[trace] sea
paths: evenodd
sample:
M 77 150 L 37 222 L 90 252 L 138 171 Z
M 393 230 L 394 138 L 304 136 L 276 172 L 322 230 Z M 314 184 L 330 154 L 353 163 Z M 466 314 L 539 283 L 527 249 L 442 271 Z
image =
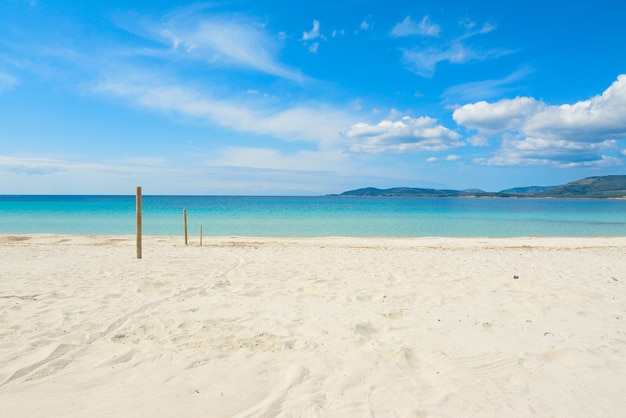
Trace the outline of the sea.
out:
M 332 196 L 282 197 L 270 196 L 165 196 L 143 195 L 142 200 L 142 231 L 144 235 L 171 236 L 184 234 L 184 215 L 186 211 L 188 236 L 199 235 L 201 227 L 203 236 L 311 237 L 348 236 L 375 237 L 526 237 L 530 236 L 595 237 L 626 236 L 626 200 L 582 199 L 412 197 L 354 197 Z M 136 231 L 136 199 L 135 195 L 115 196 L 75 195 L 71 196 L 49 195 L 0 195 L 0 234 L 26 234 L 37 233 L 99 235 L 134 235 Z

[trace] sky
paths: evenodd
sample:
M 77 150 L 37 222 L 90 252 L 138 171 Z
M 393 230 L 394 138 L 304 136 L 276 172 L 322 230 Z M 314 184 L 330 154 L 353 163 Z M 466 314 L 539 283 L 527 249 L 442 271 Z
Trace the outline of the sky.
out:
M 91 1 L 49 0 L 0 0 L 0 194 L 134 194 L 137 185 L 147 194 L 256 195 L 324 195 L 364 187 L 412 187 L 499 190 L 520 186 L 554 186 L 590 176 L 626 174 L 626 5 L 622 0 L 569 1 L 341 0 L 287 3 L 276 0 L 244 0 L 205 2 L 126 0 Z

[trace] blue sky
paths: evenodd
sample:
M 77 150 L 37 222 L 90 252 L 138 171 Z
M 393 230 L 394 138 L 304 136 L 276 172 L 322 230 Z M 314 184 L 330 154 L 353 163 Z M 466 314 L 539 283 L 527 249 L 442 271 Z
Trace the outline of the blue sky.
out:
M 1 0 L 0 5 L 0 194 L 132 194 L 138 184 L 149 194 L 319 195 L 368 186 L 384 188 L 398 186 L 498 190 L 516 186 L 557 185 L 588 176 L 626 173 L 626 5 L 618 0 L 575 1 L 336 1 L 294 2 L 249 0 L 196 3 L 178 1 L 110 0 L 105 2 L 24 0 Z

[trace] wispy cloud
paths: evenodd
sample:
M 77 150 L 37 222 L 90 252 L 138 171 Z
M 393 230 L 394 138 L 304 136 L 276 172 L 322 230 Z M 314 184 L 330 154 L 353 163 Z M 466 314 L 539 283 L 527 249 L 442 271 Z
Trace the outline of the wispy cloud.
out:
M 468 59 L 468 52 L 463 45 L 457 43 L 445 49 L 442 49 L 433 47 L 425 49 L 418 48 L 402 50 L 403 60 L 408 69 L 418 75 L 424 77 L 431 77 L 435 72 L 436 67 L 438 63 L 445 61 L 456 63 L 463 62 Z
M 299 71 L 288 67 L 279 62 L 276 57 L 280 48 L 281 35 L 268 33 L 264 25 L 260 22 L 250 18 L 238 17 L 207 13 L 199 8 L 181 10 L 173 13 L 161 21 L 145 23 L 141 26 L 126 25 L 128 29 L 148 38 L 159 42 L 168 47 L 168 54 L 162 55 L 164 57 L 171 56 L 177 59 L 183 58 L 202 61 L 209 64 L 219 64 L 245 68 L 296 81 L 303 81 L 307 79 Z
M 320 37 L 320 33 L 319 28 L 320 30 L 320 24 L 318 20 L 314 20 L 312 29 L 308 32 L 304 32 L 302 38 L 303 42 L 304 41 L 315 39 Z
M 451 154 L 443 158 L 431 157 L 427 158 L 426 161 L 428 163 L 434 163 L 440 161 L 445 161 L 449 162 L 453 161 L 457 161 L 461 159 L 461 156 L 456 154 Z
M 209 158 L 196 155 L 189 159 L 185 165 L 175 164 L 162 159 L 121 159 L 104 163 L 91 161 L 87 159 L 51 158 L 32 156 L 14 156 L 0 155 L 0 173 L 7 182 L 4 193 L 43 193 L 53 188 L 57 193 L 74 194 L 93 193 L 94 184 L 98 184 L 98 193 L 132 193 L 128 184 L 141 184 L 147 192 L 151 190 L 166 194 L 246 194 L 253 190 L 258 194 L 321 194 L 333 190 L 340 191 L 357 187 L 362 179 L 351 176 L 348 168 L 342 175 L 342 168 L 352 166 L 340 152 L 310 151 L 288 155 L 276 150 L 261 148 L 241 148 L 234 147 L 223 149 Z M 200 184 L 197 179 L 204 179 Z
M 397 121 L 384 120 L 375 125 L 364 123 L 358 123 L 352 126 L 345 134 L 350 143 L 349 149 L 356 152 L 373 153 L 397 153 L 431 151 L 440 151 L 465 145 L 461 140 L 461 135 L 437 123 L 437 120 L 429 117 L 412 118 L 406 115 Z
M 4 171 L 6 173 L 10 173 L 30 175 L 42 175 L 62 171 L 66 169 L 66 165 L 60 160 L 45 158 L 22 157 L 6 156 L 0 155 L 0 171 Z
M 457 39 L 461 40 L 466 39 L 478 35 L 486 34 L 493 31 L 497 29 L 496 25 L 488 22 L 484 24 L 479 28 L 477 28 L 477 23 L 467 19 L 461 20 L 461 26 L 465 27 L 466 32 Z
M 484 135 L 502 137 L 502 143 L 500 148 L 493 157 L 480 159 L 479 163 L 495 165 L 534 164 L 549 164 L 565 167 L 604 165 L 614 165 L 621 161 L 609 153 L 619 154 L 619 140 L 626 140 L 626 120 L 623 116 L 626 112 L 626 75 L 620 75 L 614 83 L 600 95 L 572 104 L 550 105 L 530 97 L 521 97 L 490 103 L 483 101 L 465 105 L 454 111 L 453 118 L 459 125 L 475 130 Z
M 461 84 L 449 87 L 441 94 L 444 101 L 448 103 L 464 103 L 472 101 L 489 99 L 490 98 L 500 96 L 515 90 L 514 84 L 522 80 L 532 72 L 528 67 L 524 67 L 500 79 L 496 79 L 486 80 Z
M 403 61 L 407 69 L 422 77 L 432 77 L 439 63 L 446 62 L 458 64 L 489 59 L 511 52 L 504 50 L 480 50 L 467 45 L 467 40 L 477 35 L 487 34 L 495 29 L 495 25 L 486 24 L 477 30 L 472 25 L 465 23 L 465 32 L 461 35 L 450 39 L 441 39 L 437 38 L 437 42 L 401 49 Z M 392 37 L 398 37 L 416 34 L 428 35 L 434 37 L 439 35 L 440 28 L 429 21 L 426 16 L 418 25 L 411 21 L 409 17 L 394 27 L 391 33 Z
M 365 32 L 373 29 L 373 25 L 371 22 L 370 18 L 372 17 L 368 16 L 360 22 L 358 29 L 354 29 L 354 34 L 357 35 L 361 32 Z
M 425 15 L 420 22 L 416 23 L 408 15 L 404 20 L 393 27 L 391 32 L 391 36 L 396 37 L 402 37 L 416 35 L 420 35 L 437 37 L 441 30 L 440 26 L 431 22 L 429 16 Z
M 167 82 L 156 76 L 143 72 L 138 72 L 132 77 L 127 75 L 109 76 L 89 87 L 91 92 L 125 99 L 137 106 L 159 111 L 175 113 L 212 122 L 220 126 L 238 131 L 270 136 L 287 141 L 305 141 L 314 142 L 325 146 L 341 139 L 340 133 L 354 122 L 354 117 L 341 109 L 324 105 L 304 104 L 274 110 L 253 101 L 247 101 L 243 98 L 219 99 L 191 88 Z
M 131 159 L 127 158 L 112 162 L 90 161 L 83 159 L 56 157 L 49 157 L 21 155 L 20 156 L 0 155 L 0 171 L 10 174 L 45 177 L 49 174 L 53 177 L 79 173 L 85 177 L 96 178 L 101 175 L 122 177 L 144 175 L 159 171 L 164 172 L 168 171 L 165 158 L 150 158 L 144 157 Z
M 436 70 L 436 66 L 442 62 L 447 62 L 453 64 L 461 64 L 473 61 L 481 61 L 501 56 L 509 53 L 509 51 L 495 50 L 485 51 L 481 51 L 465 45 L 460 40 L 455 40 L 448 45 L 440 47 L 416 48 L 402 50 L 403 60 L 405 64 L 406 68 L 418 75 L 427 78 L 432 77 Z

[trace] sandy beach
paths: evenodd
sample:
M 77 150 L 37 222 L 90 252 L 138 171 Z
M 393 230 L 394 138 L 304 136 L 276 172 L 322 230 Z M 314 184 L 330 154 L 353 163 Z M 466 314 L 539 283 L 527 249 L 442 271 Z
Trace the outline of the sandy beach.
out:
M 181 237 L 143 237 L 143 259 L 135 259 L 135 236 L 0 235 L 0 403 L 3 417 L 97 417 L 102 416 L 215 417 L 623 417 L 626 412 L 626 238 L 571 238 L 455 239 L 313 238 L 309 239 L 205 237 L 202 247 L 194 236 L 186 247 Z

